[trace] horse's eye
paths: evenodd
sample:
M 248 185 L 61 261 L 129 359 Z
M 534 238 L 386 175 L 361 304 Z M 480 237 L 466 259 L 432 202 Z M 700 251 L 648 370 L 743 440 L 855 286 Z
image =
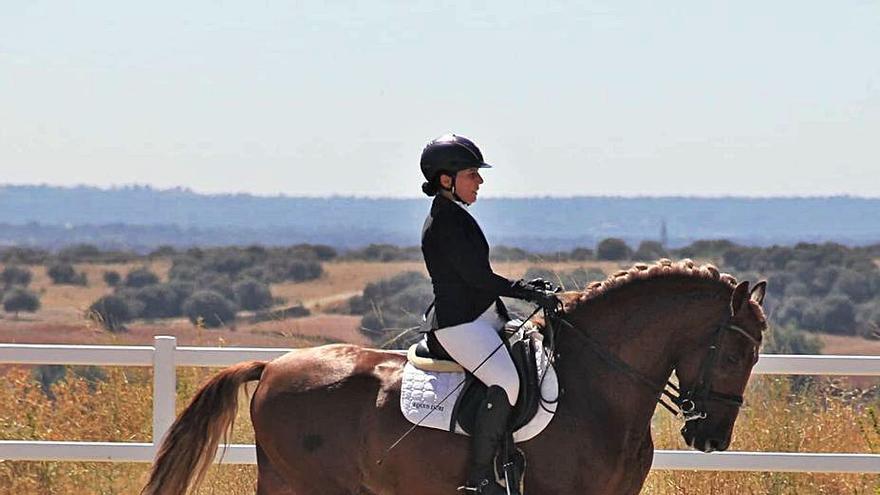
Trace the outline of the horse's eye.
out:
M 729 354 L 726 358 L 727 362 L 731 364 L 738 364 L 741 360 L 739 356 L 735 354 Z

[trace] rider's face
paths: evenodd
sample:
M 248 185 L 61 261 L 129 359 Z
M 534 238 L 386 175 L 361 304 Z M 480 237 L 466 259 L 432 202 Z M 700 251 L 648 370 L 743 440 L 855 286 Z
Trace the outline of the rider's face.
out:
M 481 184 L 484 182 L 477 168 L 471 168 L 460 171 L 456 174 L 455 187 L 455 191 L 462 201 L 468 204 L 473 204 L 477 200 L 478 190 Z

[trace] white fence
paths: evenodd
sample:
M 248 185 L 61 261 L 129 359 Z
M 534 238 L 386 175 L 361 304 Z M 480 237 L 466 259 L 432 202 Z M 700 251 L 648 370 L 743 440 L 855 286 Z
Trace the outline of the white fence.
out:
M 156 336 L 152 346 L 35 345 L 31 344 L 0 344 L 0 363 L 27 364 L 55 364 L 121 366 L 150 366 L 154 367 L 153 408 L 153 443 L 8 441 L 0 441 L 0 460 L 106 461 L 111 462 L 152 462 L 157 444 L 174 420 L 176 388 L 175 367 L 180 366 L 210 367 L 225 366 L 248 360 L 270 360 L 283 354 L 291 349 L 187 347 L 177 347 L 175 337 Z M 653 469 L 735 471 L 880 473 L 880 454 L 848 454 L 729 452 L 706 454 L 690 451 L 657 450 L 654 457 Z M 754 374 L 817 375 L 880 376 L 880 356 L 838 356 L 762 355 Z M 256 462 L 254 445 L 230 445 L 223 456 L 224 463 L 251 464 Z

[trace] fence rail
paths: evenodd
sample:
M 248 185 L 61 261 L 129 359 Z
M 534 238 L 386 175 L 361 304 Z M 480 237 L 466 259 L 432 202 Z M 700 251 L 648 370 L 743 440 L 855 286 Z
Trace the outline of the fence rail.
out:
M 248 360 L 271 360 L 291 350 L 275 348 L 176 347 L 176 337 L 156 336 L 153 346 L 46 345 L 40 344 L 0 344 L 0 363 L 21 364 L 52 364 L 153 367 L 153 443 L 97 442 L 55 442 L 14 440 L 0 441 L 0 460 L 39 461 L 43 460 L 107 462 L 152 462 L 158 443 L 173 421 L 175 410 L 176 386 L 175 369 L 179 366 L 202 367 L 221 367 Z M 657 450 L 654 456 L 653 469 L 732 471 L 791 472 L 880 473 L 880 454 L 846 454 L 760 452 L 725 452 L 708 455 L 690 451 Z M 755 374 L 880 376 L 880 356 L 762 355 L 754 370 Z M 254 445 L 234 444 L 218 451 L 217 458 L 232 464 L 254 464 L 256 460 Z

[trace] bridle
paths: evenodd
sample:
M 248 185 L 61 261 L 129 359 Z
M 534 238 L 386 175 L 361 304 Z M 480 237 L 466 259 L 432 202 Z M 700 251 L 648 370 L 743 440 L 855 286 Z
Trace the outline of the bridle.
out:
M 729 314 L 718 326 L 715 331 L 706 356 L 701 363 L 699 378 L 695 387 L 690 389 L 675 385 L 671 380 L 661 383 L 655 382 L 606 349 L 598 340 L 588 333 L 579 330 L 566 320 L 559 310 L 553 311 L 545 311 L 545 321 L 548 332 L 555 347 L 555 323 L 559 322 L 573 330 L 572 334 L 576 336 L 590 349 L 612 367 L 629 376 L 658 394 L 658 402 L 673 414 L 684 419 L 685 422 L 704 419 L 708 416 L 705 405 L 709 402 L 720 402 L 740 409 L 743 403 L 743 396 L 719 392 L 712 389 L 714 373 L 721 355 L 720 348 L 723 335 L 728 331 L 733 331 L 747 338 L 757 354 L 760 342 L 740 327 L 730 322 Z M 555 357 L 556 350 L 552 352 Z
M 672 412 L 683 417 L 686 422 L 706 418 L 708 414 L 705 408 L 705 403 L 714 401 L 738 408 L 743 406 L 743 396 L 718 392 L 712 389 L 712 383 L 714 376 L 714 372 L 721 354 L 720 350 L 722 337 L 725 331 L 733 331 L 747 338 L 757 353 L 760 342 L 740 327 L 729 322 L 729 317 L 719 325 L 715 332 L 707 354 L 701 364 L 700 374 L 696 387 L 690 390 L 675 386 L 671 381 L 667 381 L 667 385 L 671 390 L 664 388 L 659 402 Z M 673 410 L 662 400 L 664 396 L 668 397 L 678 409 L 678 411 Z

